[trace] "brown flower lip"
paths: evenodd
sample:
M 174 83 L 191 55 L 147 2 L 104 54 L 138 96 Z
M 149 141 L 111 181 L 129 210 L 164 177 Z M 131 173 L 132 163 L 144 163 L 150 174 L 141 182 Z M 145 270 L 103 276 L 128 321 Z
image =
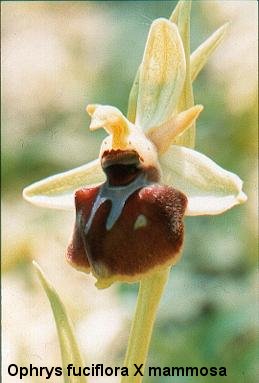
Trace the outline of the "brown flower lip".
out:
M 184 232 L 183 217 L 187 202 L 185 195 L 179 191 L 170 187 L 159 184 L 160 178 L 159 169 L 154 166 L 146 165 L 136 150 L 113 150 L 105 150 L 101 157 L 101 164 L 107 178 L 105 182 L 97 187 L 80 189 L 75 193 L 76 220 L 72 242 L 69 244 L 67 256 L 70 262 L 81 270 L 92 271 L 98 281 L 98 287 L 105 288 L 115 281 L 136 281 L 155 270 L 175 264 L 179 256 L 183 241 Z
M 98 287 L 104 288 L 117 281 L 135 282 L 147 274 L 176 263 L 179 257 L 184 235 L 183 217 L 187 202 L 185 195 L 172 187 L 155 184 L 143 187 L 130 194 L 129 198 L 125 198 L 125 204 L 118 206 L 123 201 L 119 199 L 109 202 L 105 198 L 98 206 L 94 206 L 102 191 L 102 186 L 90 189 L 85 188 L 77 191 L 75 197 L 77 217 L 74 230 L 73 238 L 68 248 L 67 256 L 70 263 L 76 267 L 87 272 L 92 271 L 98 281 Z M 112 206 L 119 213 L 111 227 L 107 228 Z

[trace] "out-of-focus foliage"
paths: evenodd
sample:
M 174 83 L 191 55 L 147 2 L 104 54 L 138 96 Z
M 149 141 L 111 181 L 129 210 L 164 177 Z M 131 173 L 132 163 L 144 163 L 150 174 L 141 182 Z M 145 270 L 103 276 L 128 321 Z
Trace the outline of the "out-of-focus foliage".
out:
M 85 106 L 89 103 L 100 103 L 114 105 L 126 113 L 128 96 L 134 76 L 140 62 L 149 26 L 154 18 L 170 15 L 175 3 L 170 1 L 127 1 L 110 2 L 2 2 L 2 133 L 3 227 L 3 319 L 5 364 L 13 363 L 56 366 L 61 364 L 55 330 L 49 307 L 33 275 L 30 259 L 37 259 L 65 299 L 65 304 L 76 325 L 76 333 L 89 363 L 119 364 L 122 360 L 136 295 L 136 285 L 121 285 L 105 291 L 97 291 L 93 285 L 93 279 L 77 272 L 65 264 L 63 255 L 72 229 L 74 217 L 70 213 L 44 210 L 29 205 L 20 197 L 23 187 L 41 178 L 82 164 L 96 157 L 104 132 L 89 133 Z M 222 382 L 252 383 L 256 382 L 255 363 L 255 280 L 254 273 L 256 254 L 256 115 L 256 58 L 257 5 L 255 1 L 194 1 L 192 10 L 191 43 L 192 52 L 214 30 L 228 20 L 232 22 L 227 37 L 194 84 L 195 101 L 205 107 L 197 125 L 196 147 L 224 167 L 240 175 L 244 182 L 244 189 L 248 196 L 248 202 L 221 216 L 188 218 L 186 222 L 186 239 L 182 260 L 173 270 L 160 310 L 151 346 L 150 366 L 227 366 L 227 378 L 219 377 Z M 201 378 L 191 377 L 175 377 L 173 381 L 200 382 Z M 91 378 L 92 383 L 103 381 L 116 382 L 115 378 Z M 159 378 L 159 383 L 171 382 L 173 378 Z M 4 371 L 5 383 L 13 381 Z M 205 377 L 206 383 L 214 382 L 216 378 Z M 156 382 L 158 378 L 145 378 L 148 383 Z

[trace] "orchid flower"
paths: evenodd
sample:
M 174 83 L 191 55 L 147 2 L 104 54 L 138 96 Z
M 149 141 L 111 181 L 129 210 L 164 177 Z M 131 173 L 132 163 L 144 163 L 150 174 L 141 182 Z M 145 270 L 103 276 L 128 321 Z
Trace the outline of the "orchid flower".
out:
M 246 200 L 246 196 L 242 191 L 242 182 L 238 176 L 223 169 L 204 155 L 192 149 L 174 144 L 193 124 L 203 108 L 200 104 L 179 112 L 179 104 L 186 78 L 186 61 L 183 43 L 177 27 L 172 21 L 160 18 L 154 21 L 151 27 L 140 69 L 135 122 L 130 122 L 116 107 L 99 105 L 88 105 L 87 111 L 92 118 L 90 129 L 104 128 L 110 135 L 102 142 L 99 158 L 78 168 L 51 177 L 27 187 L 24 191 L 24 198 L 35 204 L 52 208 L 76 209 L 76 222 L 72 241 L 68 248 L 67 255 L 68 261 L 77 268 L 87 272 L 92 271 L 98 281 L 97 286 L 106 287 L 115 281 L 137 281 L 148 274 L 177 262 L 183 240 L 183 224 L 182 220 L 184 215 L 198 215 L 219 214 Z
M 90 130 L 104 128 L 109 135 L 102 142 L 98 158 L 87 164 L 43 180 L 25 188 L 23 194 L 25 199 L 36 205 L 51 208 L 77 210 L 73 236 L 67 250 L 67 260 L 79 270 L 92 273 L 97 279 L 97 287 L 106 288 L 116 281 L 140 282 L 139 296 L 124 365 L 132 369 L 134 363 L 140 364 L 145 362 L 157 308 L 167 280 L 170 267 L 179 259 L 184 237 L 184 216 L 221 214 L 234 206 L 246 201 L 246 196 L 242 190 L 242 181 L 238 176 L 222 168 L 206 156 L 194 150 L 196 120 L 203 109 L 202 105 L 194 105 L 193 99 L 192 84 L 210 55 L 223 39 L 228 25 L 222 26 L 191 55 L 189 44 L 190 1 L 180 1 L 169 19 L 159 18 L 151 25 L 143 57 L 130 94 L 127 118 L 114 106 L 94 104 L 87 106 L 87 112 L 91 117 Z M 122 377 L 122 382 L 141 383 L 142 377 Z

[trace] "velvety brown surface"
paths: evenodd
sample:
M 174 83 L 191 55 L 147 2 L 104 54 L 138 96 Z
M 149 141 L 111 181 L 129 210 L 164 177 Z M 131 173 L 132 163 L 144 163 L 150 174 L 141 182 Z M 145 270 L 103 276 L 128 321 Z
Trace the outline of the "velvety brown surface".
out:
M 182 245 L 184 228 L 183 223 L 183 217 L 187 202 L 185 195 L 169 186 L 162 186 L 155 184 L 141 189 L 133 193 L 127 201 L 120 216 L 111 229 L 107 231 L 105 225 L 110 209 L 111 201 L 106 201 L 98 208 L 89 231 L 86 236 L 84 230 L 99 188 L 89 189 L 82 189 L 76 192 L 75 196 L 77 215 L 77 221 L 75 226 L 73 240 L 68 249 L 68 256 L 75 266 L 89 268 L 89 263 L 98 277 L 106 278 L 116 274 L 131 277 L 138 274 L 146 273 L 156 266 L 168 263 L 174 263 Z M 139 215 L 141 224 L 134 227 Z
M 82 237 L 80 221 L 81 221 L 81 211 L 87 212 L 87 216 L 90 214 L 95 198 L 100 188 L 97 188 L 87 188 L 79 190 L 76 193 L 75 202 L 76 200 L 76 221 L 74 226 L 74 230 L 71 242 L 68 246 L 67 251 L 67 258 L 70 263 L 75 267 L 86 271 L 90 271 L 90 265 L 86 253 Z M 77 201 L 81 201 L 81 203 L 77 203 Z

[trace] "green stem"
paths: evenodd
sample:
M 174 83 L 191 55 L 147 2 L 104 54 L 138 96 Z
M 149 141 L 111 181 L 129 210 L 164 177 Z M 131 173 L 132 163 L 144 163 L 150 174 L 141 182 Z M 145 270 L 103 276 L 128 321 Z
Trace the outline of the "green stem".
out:
M 160 300 L 164 290 L 169 275 L 170 267 L 161 271 L 155 273 L 149 277 L 141 281 L 139 291 L 135 313 L 129 337 L 129 341 L 125 359 L 123 366 L 127 367 L 129 372 L 129 377 L 122 377 L 121 383 L 141 383 L 143 378 L 139 373 L 134 377 L 136 370 L 133 364 L 139 365 L 144 364 L 141 370 L 143 374 L 148 352 L 150 342 L 155 319 Z
M 125 359 L 123 366 L 127 367 L 129 371 L 129 377 L 122 377 L 121 383 L 141 383 L 143 378 L 139 373 L 134 377 L 136 370 L 134 364 L 139 366 L 143 364 L 142 373 L 144 370 L 146 361 L 157 309 L 169 275 L 170 267 L 154 274 L 140 282 L 140 286 L 135 314 L 129 337 L 128 346 Z M 186 58 L 187 70 L 186 75 L 186 79 L 182 96 L 180 101 L 179 112 L 185 110 L 194 105 L 192 84 L 190 70 L 190 21 L 191 1 L 186 1 L 182 0 L 178 4 L 171 17 L 173 22 L 177 23 L 183 42 Z M 137 73 L 131 93 L 129 105 L 129 116 L 134 122 L 134 117 L 136 109 L 138 90 L 138 73 Z M 190 129 L 181 136 L 177 143 L 189 147 L 194 147 L 195 139 L 195 126 L 193 125 Z

